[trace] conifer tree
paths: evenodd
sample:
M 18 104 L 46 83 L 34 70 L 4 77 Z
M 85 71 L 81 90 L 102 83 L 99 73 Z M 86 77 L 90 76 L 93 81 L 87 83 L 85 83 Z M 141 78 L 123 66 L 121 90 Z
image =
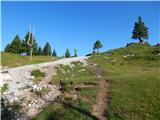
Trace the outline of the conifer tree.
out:
M 21 41 L 18 35 L 17 34 L 11 43 L 9 47 L 8 52 L 17 53 L 15 54 L 20 54 L 21 52 Z
M 42 55 L 42 49 L 39 45 L 38 51 L 38 55 Z
M 65 57 L 68 58 L 70 57 L 70 53 L 68 47 L 66 50 Z
M 52 55 L 53 57 L 57 57 L 57 54 L 55 49 L 54 48 Z
M 143 22 L 141 17 L 139 15 L 138 20 L 139 21 L 135 22 L 135 24 L 134 29 L 132 33 L 132 39 L 138 39 L 139 41 L 139 43 L 143 43 L 144 41 L 144 39 L 148 39 L 148 28 L 146 27 L 144 22 Z
M 9 52 L 10 46 L 10 44 L 8 43 L 5 48 L 4 50 L 5 52 Z
M 77 49 L 74 49 L 74 57 L 77 57 Z
M 51 47 L 49 43 L 47 42 L 44 47 L 43 50 L 43 55 L 46 55 L 51 56 Z
M 100 40 L 98 40 L 94 43 L 93 48 L 94 50 L 97 49 L 97 53 L 99 53 L 99 49 L 103 47 L 103 46 Z

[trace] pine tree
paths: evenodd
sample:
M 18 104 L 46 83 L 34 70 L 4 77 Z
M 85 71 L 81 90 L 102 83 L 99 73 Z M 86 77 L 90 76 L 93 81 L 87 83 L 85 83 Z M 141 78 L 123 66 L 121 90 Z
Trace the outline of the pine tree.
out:
M 10 44 L 8 43 L 4 50 L 5 52 L 9 52 L 10 46 Z
M 103 46 L 100 40 L 98 40 L 94 43 L 93 48 L 94 50 L 97 49 L 97 53 L 99 53 L 99 48 L 102 48 Z
M 138 39 L 140 43 L 143 43 L 145 41 L 142 39 L 148 39 L 148 28 L 146 27 L 144 22 L 143 22 L 141 17 L 139 15 L 138 20 L 138 22 L 135 22 L 134 31 L 133 29 L 132 35 L 132 39 Z
M 21 52 L 21 41 L 18 35 L 17 34 L 11 43 L 8 51 L 9 52 L 20 54 Z
M 33 55 L 38 55 L 38 45 L 36 41 L 37 40 L 34 40 L 33 45 Z
M 44 47 L 43 50 L 43 55 L 46 55 L 51 56 L 51 47 L 49 43 L 47 42 Z
M 53 57 L 57 57 L 57 54 L 54 48 L 52 55 Z
M 42 49 L 39 45 L 38 51 L 38 55 L 42 55 Z
M 70 57 L 70 53 L 68 47 L 66 50 L 65 57 L 68 58 Z
M 22 42 L 22 51 L 25 53 L 27 53 L 27 55 L 30 55 L 30 48 L 27 43 L 29 38 L 29 32 L 27 32 L 27 33 L 24 40 Z M 32 34 L 31 32 L 30 40 L 31 38 L 30 42 L 31 44 L 33 40 L 33 52 L 33 53 L 31 54 L 36 55 L 38 54 L 38 45 L 35 38 L 33 39 Z
M 21 53 L 27 53 L 28 48 L 27 43 L 25 40 L 22 40 L 21 45 Z
M 77 49 L 74 49 L 74 57 L 77 57 Z

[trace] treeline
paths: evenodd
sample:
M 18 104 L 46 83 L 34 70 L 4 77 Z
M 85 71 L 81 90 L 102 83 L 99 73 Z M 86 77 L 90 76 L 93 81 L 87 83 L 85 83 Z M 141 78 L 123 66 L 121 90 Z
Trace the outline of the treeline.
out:
M 29 56 L 30 54 L 30 50 L 31 50 L 27 42 L 28 42 L 29 36 L 30 33 L 28 32 L 25 36 L 23 40 L 21 40 L 18 34 L 16 35 L 10 44 L 8 43 L 5 48 L 4 51 L 6 52 L 15 53 L 21 55 L 25 55 Z M 41 46 L 40 47 L 36 41 L 36 39 L 32 37 L 32 32 L 31 34 L 30 40 L 31 39 L 29 42 L 32 43 L 33 51 L 32 55 L 37 55 L 50 56 L 57 57 L 57 54 L 55 48 L 52 53 L 52 50 L 51 46 L 47 41 L 44 47 L 43 49 Z M 67 58 L 72 56 L 71 55 L 69 49 L 67 48 L 65 53 L 63 57 L 67 57 Z M 74 49 L 74 55 L 72 57 L 76 57 L 78 56 L 77 53 L 77 49 Z
M 6 46 L 4 51 L 7 52 L 15 53 L 17 54 L 24 55 L 22 54 L 27 55 L 31 54 L 30 53 L 30 49 L 27 43 L 29 38 L 29 31 L 24 38 L 22 41 L 18 35 L 17 34 L 10 44 L 6 44 L 8 45 Z M 47 41 L 46 43 L 44 47 L 45 48 L 40 48 L 42 47 L 38 45 L 38 42 L 37 44 L 35 37 L 33 40 L 32 36 L 32 32 L 31 34 L 31 38 L 30 43 L 34 43 L 32 44 L 33 50 L 33 55 L 42 55 L 51 56 L 51 55 L 55 57 L 57 57 L 57 54 L 54 48 L 53 53 L 52 50 L 51 46 Z

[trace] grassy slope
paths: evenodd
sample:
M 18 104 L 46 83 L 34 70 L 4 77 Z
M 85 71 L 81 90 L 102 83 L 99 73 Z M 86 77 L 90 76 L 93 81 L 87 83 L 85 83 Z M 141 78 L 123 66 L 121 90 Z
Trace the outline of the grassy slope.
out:
M 109 106 L 109 119 L 112 120 L 122 119 L 125 120 L 131 120 L 131 119 L 135 120 L 139 119 L 142 120 L 159 120 L 160 118 L 160 92 L 159 94 L 160 88 L 160 79 L 159 72 L 160 56 L 152 54 L 155 49 L 154 47 L 145 45 L 133 45 L 126 48 L 122 48 L 109 51 L 113 55 L 109 55 L 105 53 L 98 55 L 96 55 L 92 56 L 90 60 L 96 63 L 103 69 L 107 72 L 107 77 L 111 82 L 111 90 L 110 94 L 111 100 Z M 123 56 L 130 53 L 132 53 L 136 56 L 132 57 L 124 58 Z
M 81 63 L 77 62 L 75 62 L 71 63 L 75 65 L 75 67 L 63 66 L 62 66 L 58 69 L 57 76 L 53 77 L 51 84 L 55 84 L 59 83 L 60 80 L 65 83 L 65 89 L 62 94 L 58 99 L 59 102 L 56 102 L 50 105 L 43 110 L 34 120 L 79 120 L 94 120 L 95 118 L 91 114 L 92 105 L 95 104 L 96 95 L 97 95 L 98 86 L 96 83 L 97 79 L 95 75 L 95 71 L 92 70 L 87 67 L 82 66 Z M 75 91 L 74 87 L 81 84 L 85 84 L 87 85 L 88 83 L 93 84 L 91 83 L 95 84 L 94 87 L 89 87 L 81 88 L 81 90 L 77 91 Z M 80 71 L 80 70 L 84 70 L 85 71 Z M 66 104 L 63 103 L 65 102 Z
M 38 63 L 45 62 L 53 61 L 54 59 L 53 57 L 49 56 L 33 56 L 32 61 L 31 63 L 29 60 L 29 56 L 21 56 L 16 54 L 10 53 L 1 52 L 1 62 L 2 66 L 14 67 L 30 64 L 34 64 Z

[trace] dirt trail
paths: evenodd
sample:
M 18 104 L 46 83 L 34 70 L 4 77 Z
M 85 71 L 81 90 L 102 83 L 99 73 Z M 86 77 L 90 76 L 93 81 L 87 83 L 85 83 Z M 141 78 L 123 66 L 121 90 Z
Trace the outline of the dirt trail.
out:
M 105 116 L 107 113 L 107 111 L 106 111 L 108 108 L 108 99 L 109 93 L 108 95 L 109 91 L 109 84 L 108 80 L 107 80 L 104 78 L 103 78 L 105 74 L 105 72 L 98 67 L 94 68 L 96 69 L 96 73 L 99 78 L 98 85 L 99 85 L 99 89 L 96 100 L 96 104 L 94 105 L 92 110 L 92 114 L 98 118 L 100 120 L 107 120 L 107 117 Z

